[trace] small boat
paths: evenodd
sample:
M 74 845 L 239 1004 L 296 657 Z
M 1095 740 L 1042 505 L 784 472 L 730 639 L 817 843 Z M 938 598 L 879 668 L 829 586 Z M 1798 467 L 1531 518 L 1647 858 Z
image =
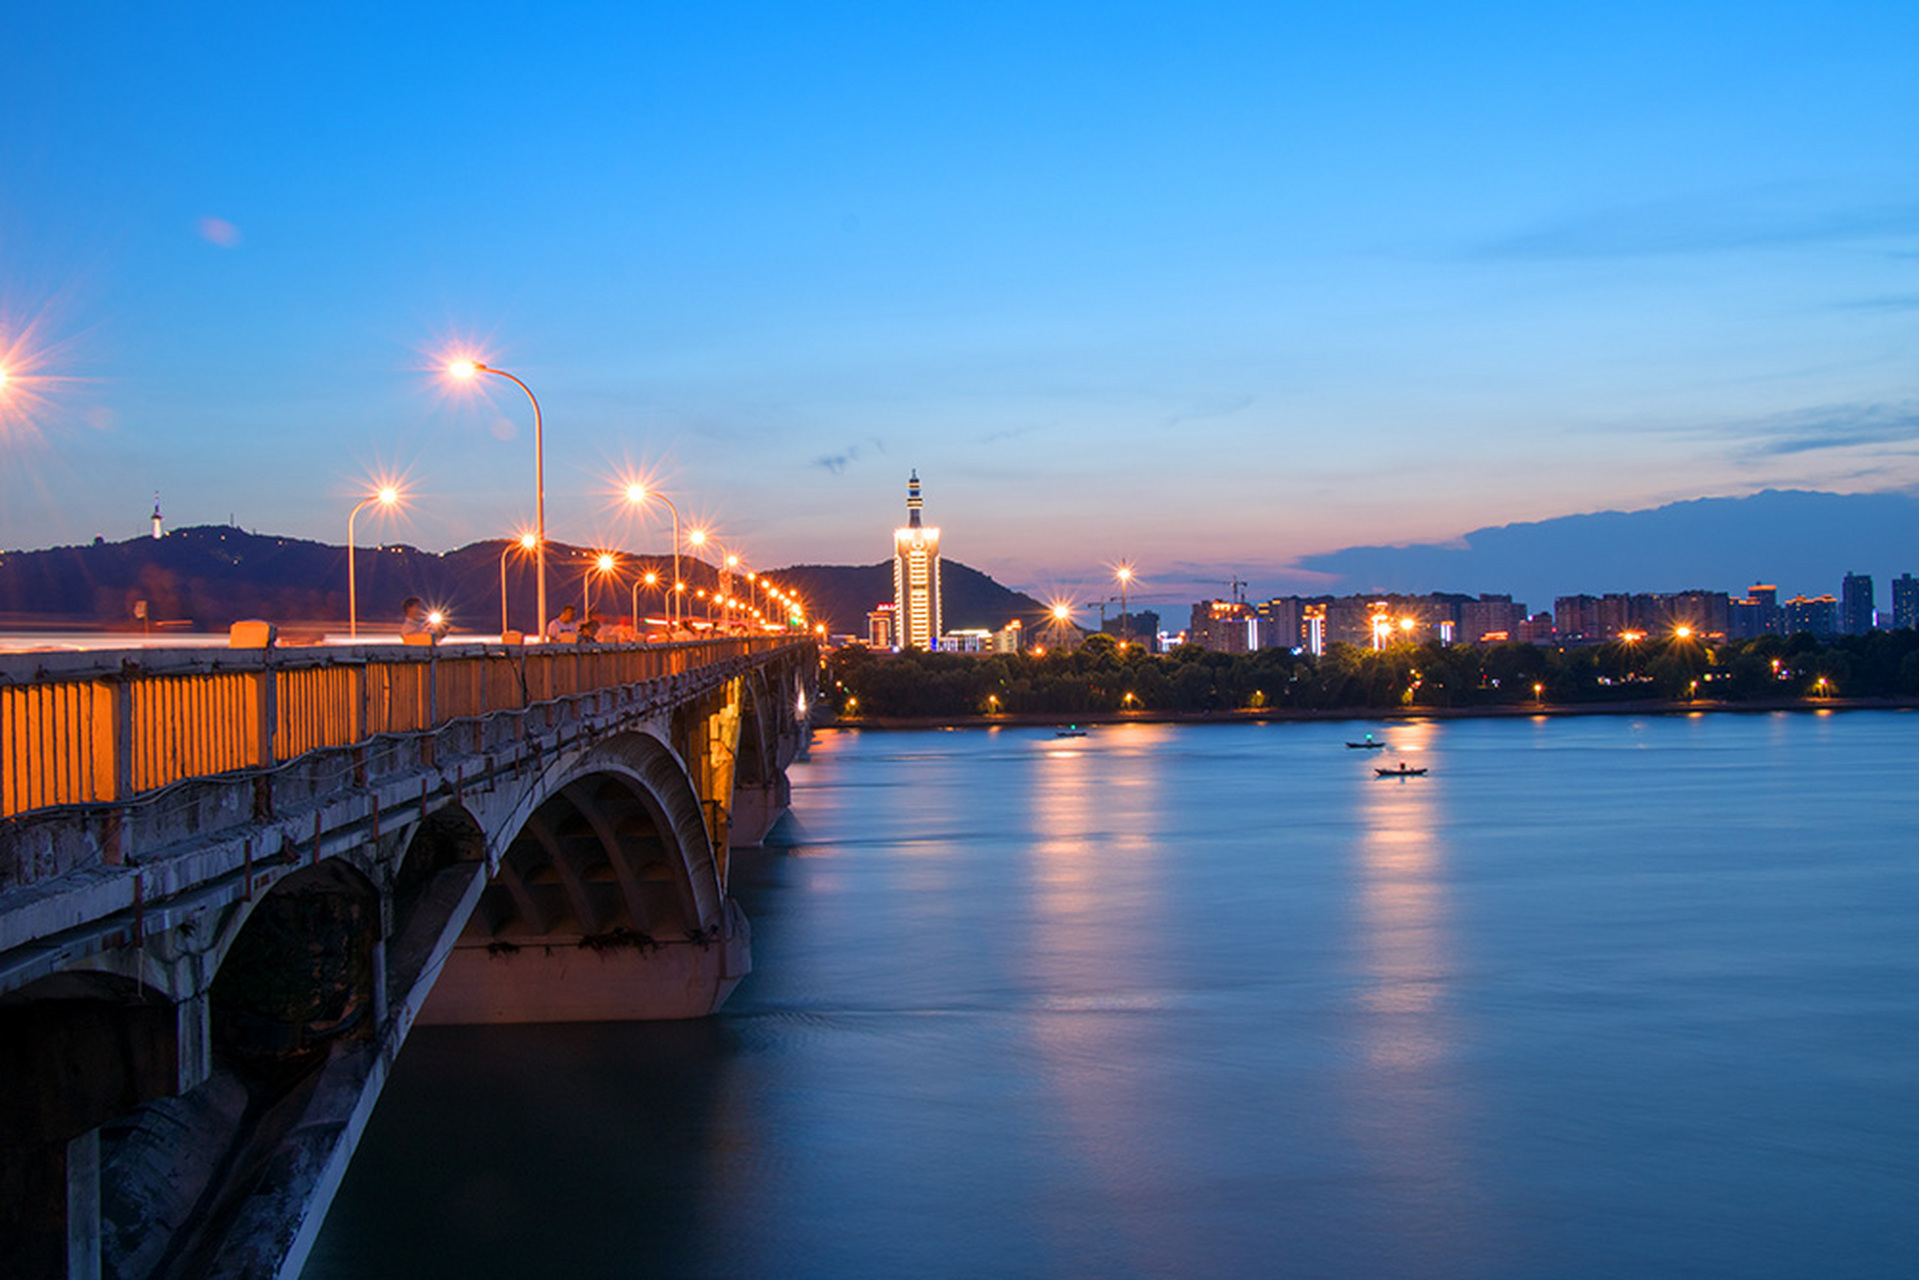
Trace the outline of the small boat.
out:
M 1087 736 L 1087 731 L 1074 724 L 1057 729 L 1055 736 L 1059 738 L 1075 738 Z
M 1345 746 L 1350 749 L 1370 750 L 1375 749 L 1383 749 L 1386 745 L 1383 741 L 1377 740 L 1369 732 L 1364 741 L 1346 741 Z
M 1401 762 L 1394 768 L 1376 767 L 1375 772 L 1378 777 L 1409 777 L 1424 776 L 1429 770 L 1425 767 L 1411 767 Z

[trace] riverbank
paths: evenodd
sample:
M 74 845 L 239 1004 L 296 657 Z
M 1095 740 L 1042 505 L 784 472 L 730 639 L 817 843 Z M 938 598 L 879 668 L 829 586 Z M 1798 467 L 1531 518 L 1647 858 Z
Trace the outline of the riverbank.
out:
M 954 717 L 837 716 L 817 722 L 815 728 L 854 728 L 884 730 L 940 728 L 1096 726 L 1124 723 L 1168 723 L 1187 724 L 1265 722 L 1387 722 L 1417 720 L 1600 716 L 1690 715 L 1705 713 L 1759 714 L 1781 711 L 1822 712 L 1861 710 L 1919 710 L 1919 697 L 1889 698 L 1763 699 L 1732 701 L 1674 701 L 1651 699 L 1589 704 L 1539 704 L 1457 707 L 1346 708 L 1330 709 L 1271 708 L 1186 712 L 1149 710 L 1069 713 L 1002 713 Z

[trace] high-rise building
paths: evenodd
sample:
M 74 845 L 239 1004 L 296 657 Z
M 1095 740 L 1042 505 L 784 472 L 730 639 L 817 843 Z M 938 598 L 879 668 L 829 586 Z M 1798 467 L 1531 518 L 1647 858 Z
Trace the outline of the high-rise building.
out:
M 1802 632 L 1809 633 L 1818 639 L 1829 639 L 1838 633 L 1839 603 L 1831 594 L 1815 598 L 1795 597 L 1781 606 L 1787 632 L 1795 634 Z
M 922 525 L 920 483 L 915 469 L 908 480 L 908 523 L 894 532 L 894 566 L 896 641 L 902 647 L 912 646 L 931 651 L 941 634 L 941 600 L 940 529 Z
M 1870 575 L 1849 573 L 1843 577 L 1840 607 L 1839 626 L 1842 634 L 1861 635 L 1869 633 L 1874 626 L 1875 599 L 1874 584 Z
M 1892 581 L 1893 627 L 1901 629 L 1919 629 L 1919 579 L 1915 579 L 1909 572 Z
M 1259 615 L 1255 607 L 1240 601 L 1207 600 L 1193 604 L 1187 642 L 1212 651 L 1230 653 L 1247 653 L 1259 648 Z

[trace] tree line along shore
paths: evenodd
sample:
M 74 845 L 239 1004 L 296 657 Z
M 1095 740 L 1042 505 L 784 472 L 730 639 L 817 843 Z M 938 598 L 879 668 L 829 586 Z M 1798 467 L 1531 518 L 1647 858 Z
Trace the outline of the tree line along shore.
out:
M 1278 648 L 1225 654 L 1188 645 L 1158 656 L 1095 634 L 1070 653 L 974 655 L 842 648 L 828 656 L 822 692 L 826 707 L 839 720 L 859 722 L 1087 717 L 1194 718 L 1408 712 L 1503 714 L 1550 706 L 1558 711 L 1654 710 L 1707 705 L 1750 709 L 1810 705 L 1900 705 L 1919 697 L 1919 632 L 1904 630 L 1822 640 L 1805 633 L 1719 644 L 1678 636 L 1568 648 L 1511 643 L 1488 646 L 1399 645 L 1375 651 L 1335 642 L 1320 656 Z

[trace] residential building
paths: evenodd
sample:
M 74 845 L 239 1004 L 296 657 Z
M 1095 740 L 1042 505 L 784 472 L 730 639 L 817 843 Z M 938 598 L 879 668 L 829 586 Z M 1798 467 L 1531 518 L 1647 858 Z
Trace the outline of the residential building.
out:
M 1875 592 L 1871 575 L 1848 573 L 1843 577 L 1839 611 L 1839 630 L 1844 635 L 1861 635 L 1869 633 L 1875 626 Z
M 1207 600 L 1193 605 L 1187 641 L 1213 651 L 1231 653 L 1249 652 L 1259 647 L 1259 613 L 1253 606 L 1241 601 Z
M 1818 639 L 1831 639 L 1838 633 L 1839 603 L 1835 597 L 1826 595 L 1817 598 L 1795 597 L 1782 606 L 1785 628 L 1788 633 L 1808 632 Z
M 1892 581 L 1893 627 L 1901 629 L 1919 629 L 1919 579 L 1915 579 L 1909 572 Z

